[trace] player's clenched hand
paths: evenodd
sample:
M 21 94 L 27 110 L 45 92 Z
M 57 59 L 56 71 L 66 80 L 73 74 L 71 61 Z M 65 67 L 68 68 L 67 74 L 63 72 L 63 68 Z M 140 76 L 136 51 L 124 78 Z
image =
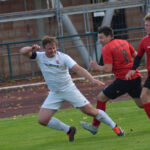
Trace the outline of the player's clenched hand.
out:
M 36 44 L 35 43 L 32 47 L 32 50 L 36 51 L 40 50 L 40 46 Z
M 91 61 L 90 63 L 90 67 L 91 69 L 95 69 L 96 70 L 98 65 L 96 61 Z
M 126 75 L 126 77 L 125 75 L 126 80 L 131 80 L 133 75 L 134 75 L 136 71 L 134 70 L 130 70 Z
M 92 82 L 94 84 L 98 84 L 96 85 L 102 86 L 103 85 L 104 87 L 105 83 L 99 80 L 95 79 L 93 79 Z

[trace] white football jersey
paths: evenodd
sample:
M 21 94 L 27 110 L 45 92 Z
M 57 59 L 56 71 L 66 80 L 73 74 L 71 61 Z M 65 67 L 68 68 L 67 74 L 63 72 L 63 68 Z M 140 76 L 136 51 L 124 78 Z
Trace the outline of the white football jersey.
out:
M 45 52 L 36 52 L 37 54 L 36 59 L 42 73 L 47 84 L 49 89 L 52 91 L 64 91 L 68 89 L 72 88 L 76 85 L 73 82 L 71 77 L 69 73 L 69 69 L 71 69 L 76 63 L 71 57 L 66 54 L 65 54 L 61 52 L 57 51 L 56 56 L 51 58 L 48 58 L 45 54 Z

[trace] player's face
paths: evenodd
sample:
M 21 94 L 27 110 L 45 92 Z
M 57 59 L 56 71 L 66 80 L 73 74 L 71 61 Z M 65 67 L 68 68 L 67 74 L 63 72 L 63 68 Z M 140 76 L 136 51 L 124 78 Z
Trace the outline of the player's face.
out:
M 112 38 L 111 38 L 110 34 L 109 36 L 104 35 L 103 33 L 99 33 L 98 35 L 98 39 L 99 41 L 102 45 L 103 46 L 110 42 Z
M 57 51 L 56 44 L 48 44 L 50 43 L 46 44 L 44 50 L 45 50 L 46 56 L 50 58 L 55 56 L 56 54 L 56 49 Z
M 148 20 L 146 20 L 145 23 L 145 29 L 148 35 L 149 33 L 150 35 L 150 21 Z

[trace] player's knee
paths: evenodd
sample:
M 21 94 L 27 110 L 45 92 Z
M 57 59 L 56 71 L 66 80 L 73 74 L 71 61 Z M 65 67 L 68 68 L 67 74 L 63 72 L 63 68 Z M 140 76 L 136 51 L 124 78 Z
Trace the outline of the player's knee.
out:
M 140 98 L 142 101 L 145 99 L 145 95 L 141 95 Z
M 97 100 L 104 102 L 107 102 L 109 99 L 105 96 L 103 92 L 102 91 L 99 95 L 98 93 Z
M 44 126 L 47 126 L 48 122 L 48 120 L 40 118 L 38 118 L 38 123 Z
M 138 107 L 142 109 L 143 108 L 143 104 L 136 105 L 138 106 Z
M 97 100 L 100 100 L 100 102 L 103 98 L 102 94 L 101 93 L 97 95 Z
M 141 97 L 140 97 L 142 101 L 143 104 L 147 103 L 148 101 L 147 95 L 143 95 L 145 94 L 141 95 Z

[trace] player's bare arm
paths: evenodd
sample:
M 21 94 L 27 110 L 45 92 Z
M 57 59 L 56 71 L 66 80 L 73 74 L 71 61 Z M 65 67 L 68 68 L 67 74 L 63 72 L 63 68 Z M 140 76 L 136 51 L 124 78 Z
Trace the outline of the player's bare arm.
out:
M 125 75 L 126 80 L 131 80 L 133 75 L 134 75 L 136 71 L 134 70 L 130 70 L 126 75 L 126 77 Z
M 98 65 L 96 61 L 91 61 L 90 64 L 91 69 L 95 69 L 94 70 L 108 72 L 108 73 L 112 72 L 112 64 L 105 64 L 102 66 Z
M 103 85 L 104 85 L 106 84 L 96 79 L 94 79 L 92 75 L 85 69 L 77 64 L 73 66 L 71 70 L 72 70 L 80 76 L 84 77 L 94 84 Z
M 32 46 L 27 46 L 20 49 L 20 53 L 25 56 L 30 58 L 31 57 L 33 52 L 36 51 L 40 50 L 40 46 L 36 44 Z

